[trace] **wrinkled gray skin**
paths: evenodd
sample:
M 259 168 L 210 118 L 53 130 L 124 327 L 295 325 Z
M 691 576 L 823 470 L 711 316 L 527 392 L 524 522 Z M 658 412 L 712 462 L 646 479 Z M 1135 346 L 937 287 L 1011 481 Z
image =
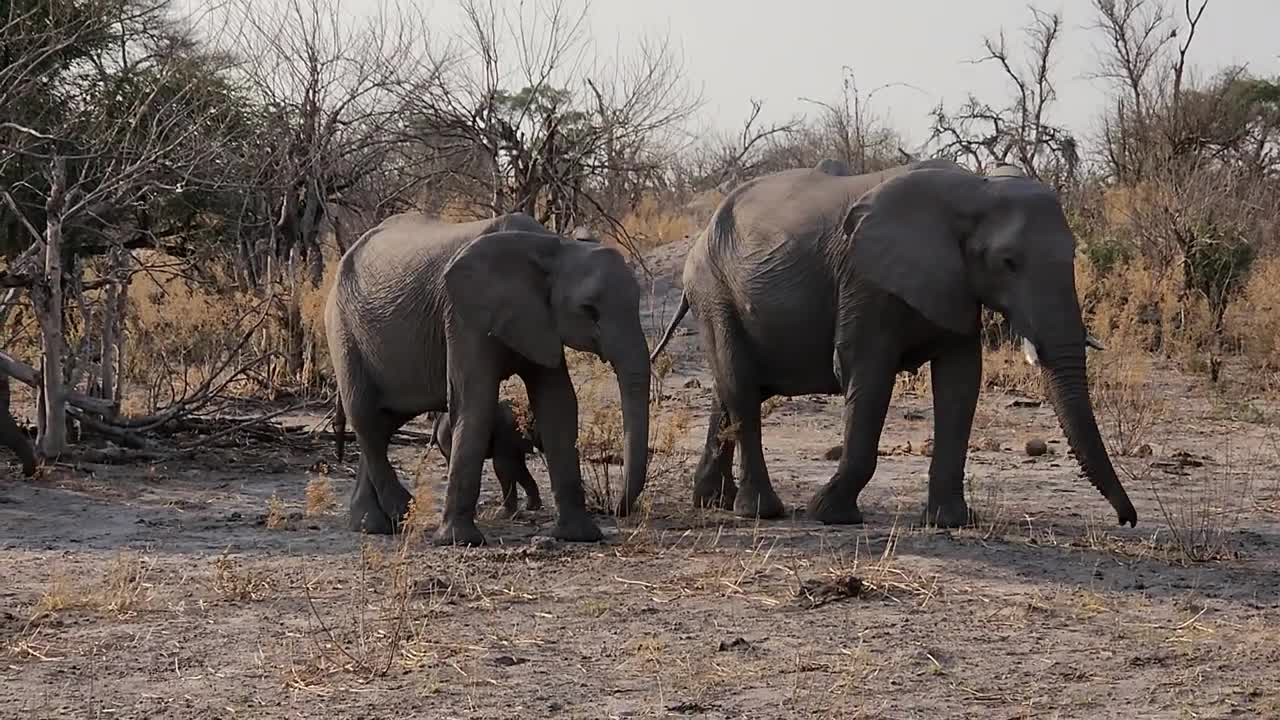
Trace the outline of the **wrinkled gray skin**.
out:
M 494 419 L 494 428 L 485 457 L 492 460 L 494 471 L 502 489 L 504 509 L 509 516 L 514 516 L 518 511 L 517 485 L 525 490 L 526 500 L 525 510 L 532 511 L 540 509 L 542 505 L 539 489 L 527 467 L 526 458 L 536 450 L 542 450 L 541 440 L 534 426 L 523 431 L 518 427 L 510 402 L 506 400 L 500 400 Z M 448 412 L 436 414 L 433 424 L 431 442 L 442 454 L 447 464 L 450 458 L 452 438 L 452 422 Z
M 34 476 L 36 469 L 36 459 L 32 445 L 28 437 L 17 424 L 10 411 L 10 378 L 6 375 L 0 373 L 0 445 L 7 447 L 16 454 L 21 464 L 23 474 L 28 477 Z
M 1004 314 L 1044 372 L 1051 401 L 1084 474 L 1111 503 L 1121 523 L 1136 524 L 1136 513 L 1109 460 L 1091 408 L 1085 370 L 1086 335 L 1074 285 L 1074 240 L 1054 191 L 1014 170 L 984 178 L 947 161 L 929 160 L 856 177 L 806 168 L 784 171 L 744 183 L 725 199 L 689 252 L 683 272 L 684 295 L 675 317 L 653 354 L 660 353 L 687 309 L 694 311 L 717 388 L 706 443 L 693 485 L 696 505 L 729 507 L 741 516 L 775 518 L 785 511 L 769 480 L 761 444 L 760 403 L 774 395 L 844 394 L 844 452 L 834 475 L 809 501 L 808 515 L 831 525 L 862 522 L 857 498 L 876 470 L 878 444 L 897 373 L 930 363 L 934 405 L 934 449 L 930 467 L 925 521 L 950 528 L 973 522 L 964 497 L 963 472 L 982 373 L 979 325 L 981 303 Z M 736 440 L 744 462 L 740 488 L 732 480 L 734 440 L 721 441 L 720 431 L 736 422 Z
M 448 487 L 437 543 L 484 544 L 485 539 L 474 523 L 481 471 L 492 438 L 500 382 L 515 374 L 524 381 L 542 441 L 559 517 L 551 535 L 564 540 L 598 541 L 603 534 L 586 509 L 577 448 L 577 400 L 564 358 L 564 346 L 595 354 L 613 366 L 619 384 L 623 422 L 624 495 L 616 512 L 627 515 L 643 488 L 647 464 L 649 369 L 646 341 L 639 320 L 639 284 L 617 249 L 553 235 L 526 214 L 513 214 L 455 225 L 416 213 L 392 216 L 357 240 L 343 256 L 325 311 L 327 336 L 343 411 L 361 447 L 360 463 L 349 505 L 350 528 L 385 535 L 399 530 L 412 495 L 399 482 L 386 454 L 391 435 L 405 423 L 423 412 L 450 412 L 452 425 Z

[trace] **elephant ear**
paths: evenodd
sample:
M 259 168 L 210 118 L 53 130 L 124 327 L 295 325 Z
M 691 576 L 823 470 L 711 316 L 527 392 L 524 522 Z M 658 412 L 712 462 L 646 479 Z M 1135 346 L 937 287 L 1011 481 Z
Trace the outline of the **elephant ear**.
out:
M 856 200 L 844 219 L 843 230 L 852 246 L 849 256 L 854 272 L 903 300 L 934 323 L 955 333 L 970 334 L 977 331 L 980 317 L 978 300 L 968 283 L 963 246 L 964 229 L 982 200 L 984 177 L 933 168 L 913 170 L 885 181 Z
M 444 270 L 445 289 L 457 316 L 466 324 L 496 337 L 521 355 L 540 365 L 551 368 L 558 367 L 563 359 L 562 341 L 556 328 L 551 310 L 549 273 L 562 240 L 553 234 L 516 231 L 501 231 L 484 234 L 471 241 L 455 254 Z

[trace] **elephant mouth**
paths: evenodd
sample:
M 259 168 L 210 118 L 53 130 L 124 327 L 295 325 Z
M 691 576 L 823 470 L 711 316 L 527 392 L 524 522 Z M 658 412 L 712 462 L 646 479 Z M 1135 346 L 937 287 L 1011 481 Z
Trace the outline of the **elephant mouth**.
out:
M 1041 354 L 1035 342 L 1022 335 L 1021 348 L 1026 362 L 1033 367 L 1041 367 Z M 1100 351 L 1105 350 L 1105 345 L 1092 334 L 1086 333 L 1085 340 L 1085 348 Z

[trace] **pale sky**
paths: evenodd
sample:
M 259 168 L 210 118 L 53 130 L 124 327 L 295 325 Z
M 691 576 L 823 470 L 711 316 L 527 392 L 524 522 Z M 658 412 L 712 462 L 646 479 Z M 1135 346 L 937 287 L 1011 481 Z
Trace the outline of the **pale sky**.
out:
M 863 94 L 888 83 L 904 83 L 918 88 L 892 87 L 879 90 L 871 100 L 871 111 L 907 136 L 906 149 L 915 150 L 928 138 L 928 111 L 940 100 L 953 110 L 972 92 L 997 107 L 1009 100 L 1006 81 L 995 63 L 972 64 L 983 53 L 982 38 L 1004 29 L 1016 63 L 1028 62 L 1021 29 L 1032 21 L 1028 5 L 1063 16 L 1063 33 L 1057 45 L 1055 81 L 1059 97 L 1049 118 L 1068 127 L 1092 150 L 1105 82 L 1087 76 L 1097 70 L 1102 34 L 1088 28 L 1096 21 L 1090 0 L 679 0 L 590 0 L 589 18 L 597 56 L 630 51 L 642 37 L 666 36 L 682 55 L 688 81 L 706 100 L 694 127 L 738 131 L 754 98 L 764 101 L 762 121 L 782 121 L 798 113 L 815 114 L 819 109 L 799 98 L 838 101 L 844 64 L 852 68 Z M 1191 53 L 1193 67 L 1205 74 L 1228 64 L 1246 64 L 1257 76 L 1280 77 L 1280 0 L 1211 0 L 1199 26 Z M 461 26 L 457 0 L 392 0 L 411 3 L 427 14 L 434 40 L 457 33 Z M 380 6 L 382 0 L 338 0 L 343 15 L 360 17 Z M 515 10 L 536 4 L 536 0 L 493 0 L 495 7 Z M 1181 18 L 1183 0 L 1165 0 L 1166 5 Z M 178 0 L 188 6 L 209 9 L 208 0 Z M 584 0 L 565 0 L 573 10 L 580 10 Z
M 726 130 L 738 127 L 747 113 L 752 96 L 764 101 L 764 117 L 778 121 L 798 112 L 813 113 L 816 109 L 798 98 L 838 99 L 843 65 L 851 66 L 864 93 L 886 83 L 907 83 L 920 89 L 893 87 L 878 92 L 872 100 L 872 109 L 906 134 L 912 146 L 927 139 L 928 110 L 941 99 L 951 108 L 963 102 L 968 91 L 993 104 L 1004 99 L 1002 75 L 996 65 L 966 63 L 982 54 L 982 36 L 1005 30 L 1011 49 L 1024 43 L 1020 30 L 1032 20 L 1025 0 L 790 0 L 753 3 L 746 0 L 592 0 L 589 11 L 598 51 L 630 46 L 643 34 L 668 34 L 683 56 L 689 81 L 701 87 L 705 101 L 701 121 Z M 1228 63 L 1246 63 L 1257 75 L 1280 76 L 1280 0 L 1211 0 L 1197 31 L 1191 55 L 1197 68 L 1212 69 Z M 1058 47 L 1056 81 L 1059 96 L 1052 117 L 1078 133 L 1091 131 L 1100 112 L 1101 82 L 1087 77 L 1096 67 L 1101 34 L 1086 28 L 1095 21 L 1089 0 L 1032 0 L 1037 9 L 1060 12 L 1065 28 Z M 436 33 L 447 33 L 458 18 L 453 0 L 430 0 L 428 10 Z M 1181 0 L 1169 2 L 1181 13 Z

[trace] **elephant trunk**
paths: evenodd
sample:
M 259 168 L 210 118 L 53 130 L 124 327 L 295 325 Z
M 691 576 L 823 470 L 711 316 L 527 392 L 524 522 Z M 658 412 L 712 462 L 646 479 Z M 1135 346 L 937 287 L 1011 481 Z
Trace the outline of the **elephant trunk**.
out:
M 1066 326 L 1077 326 L 1079 337 L 1058 344 L 1042 345 L 1041 352 L 1048 396 L 1084 475 L 1110 503 L 1116 511 L 1120 524 L 1136 525 L 1136 512 L 1112 465 L 1100 434 L 1091 404 L 1086 371 L 1085 348 L 1085 336 L 1082 324 L 1078 320 Z
M 627 339 L 618 343 L 611 353 L 609 360 L 616 374 L 620 396 L 623 426 L 623 494 L 617 509 L 617 515 L 621 517 L 629 515 L 644 488 L 647 477 L 649 430 L 650 370 L 647 344 L 637 319 L 633 333 L 627 333 Z

